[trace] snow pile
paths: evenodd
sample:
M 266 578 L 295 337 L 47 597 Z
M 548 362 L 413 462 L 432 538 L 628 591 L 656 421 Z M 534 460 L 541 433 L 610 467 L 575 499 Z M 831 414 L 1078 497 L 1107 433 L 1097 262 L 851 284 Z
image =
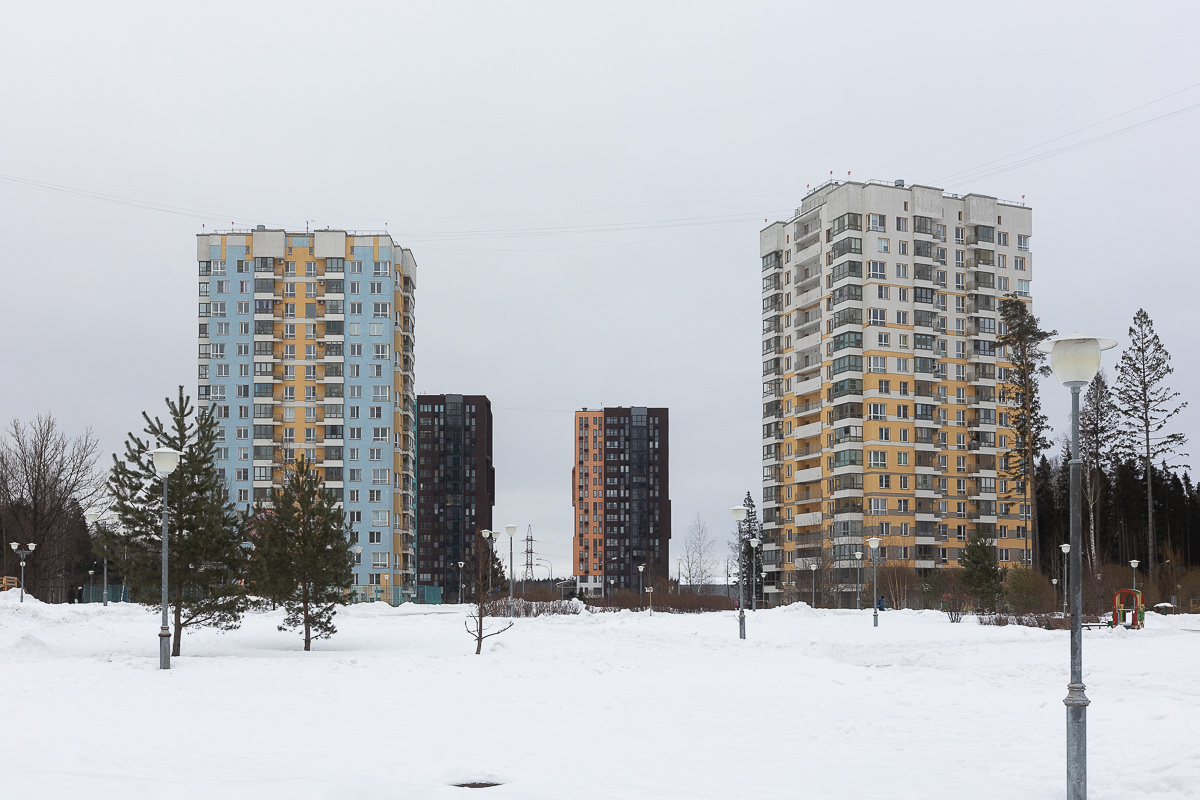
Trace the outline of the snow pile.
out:
M 283 612 L 253 613 L 238 632 L 190 632 L 169 673 L 157 669 L 157 613 L 131 604 L 64 606 L 11 602 L 0 593 L 1 753 L 20 769 L 5 772 L 6 796 L 229 798 L 463 798 L 459 783 L 496 783 L 483 794 L 490 798 L 1007 798 L 1063 797 L 1067 632 L 948 623 L 940 612 L 887 611 L 873 629 L 870 613 L 793 607 L 747 614 L 748 639 L 738 640 L 736 612 L 673 615 L 626 612 L 519 618 L 512 630 L 485 641 L 481 657 L 462 625 L 468 607 L 360 604 L 338 612 L 338 635 L 305 654 L 300 636 L 275 630 Z M 1200 705 L 1200 617 L 1148 615 L 1146 631 L 1086 630 L 1084 658 L 1088 698 L 1090 797 L 1094 800 L 1195 797 L 1200 789 L 1200 746 L 1196 710 Z

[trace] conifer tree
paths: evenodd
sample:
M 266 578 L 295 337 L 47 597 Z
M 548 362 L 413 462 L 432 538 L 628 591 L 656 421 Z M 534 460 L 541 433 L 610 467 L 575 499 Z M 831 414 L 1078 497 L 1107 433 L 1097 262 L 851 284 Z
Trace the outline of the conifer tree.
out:
M 1012 366 L 1008 370 L 1004 391 L 1005 398 L 1012 410 L 1010 414 L 1011 427 L 1015 433 L 1015 440 L 1007 455 L 1009 476 L 1018 482 L 1026 504 L 1030 506 L 1030 537 L 1035 569 L 1041 569 L 1041 544 L 1038 527 L 1038 510 L 1033 483 L 1038 454 L 1049 447 L 1047 436 L 1049 422 L 1041 407 L 1038 378 L 1050 374 L 1050 368 L 1045 364 L 1046 355 L 1037 349 L 1037 345 L 1057 332 L 1040 329 L 1040 320 L 1029 311 L 1029 306 L 1015 294 L 1006 295 L 1000 302 L 1000 315 L 1005 328 L 999 340 L 1004 349 L 1006 359 Z
M 971 535 L 962 553 L 963 581 L 969 594 L 975 598 L 978 610 L 988 610 L 996 608 L 997 602 L 1003 588 L 1004 571 L 999 565 L 996 552 L 995 540 L 981 534 L 976 533 Z
M 269 510 L 260 504 L 253 510 L 255 541 L 252 580 L 257 592 L 282 604 L 286 613 L 279 630 L 303 628 L 304 650 L 310 651 L 312 639 L 328 638 L 337 632 L 333 622 L 337 606 L 347 604 L 353 580 L 353 555 L 349 545 L 351 528 L 332 491 L 325 489 L 315 469 L 302 458 L 286 469 L 282 488 L 272 489 Z
M 227 487 L 215 463 L 218 423 L 209 411 L 197 413 L 181 385 L 176 399 L 166 398 L 169 416 L 166 423 L 143 412 L 146 439 L 128 433 L 123 459 L 114 454 L 108 486 L 118 524 L 101 528 L 99 544 L 132 587 L 131 600 L 156 607 L 161 601 L 161 549 L 162 479 L 155 473 L 149 452 L 162 445 L 182 452 L 178 467 L 168 478 L 168 597 L 173 609 L 172 655 L 180 656 L 182 631 L 189 627 L 211 626 L 224 630 L 238 628 L 247 600 L 243 585 L 245 558 L 241 545 L 243 537 Z
M 1154 520 L 1153 479 L 1153 460 L 1178 455 L 1187 438 L 1182 432 L 1164 432 L 1168 424 L 1188 403 L 1178 401 L 1180 394 L 1170 389 L 1165 380 L 1174 372 L 1169 355 L 1156 334 L 1151 318 L 1143 309 L 1139 309 L 1128 332 L 1131 344 L 1122 353 L 1117 369 L 1116 399 L 1122 422 L 1122 451 L 1126 456 L 1140 461 L 1146 488 L 1146 510 L 1147 574 L 1152 584 L 1157 582 L 1157 546 Z
M 1088 509 L 1088 548 L 1087 555 L 1090 560 L 1093 573 L 1099 571 L 1100 558 L 1097 542 L 1097 520 L 1100 502 L 1107 480 L 1116 459 L 1115 449 L 1118 439 L 1118 414 L 1104 370 L 1099 370 L 1091 382 L 1084 395 L 1080 411 L 1080 456 L 1083 468 L 1082 494 Z

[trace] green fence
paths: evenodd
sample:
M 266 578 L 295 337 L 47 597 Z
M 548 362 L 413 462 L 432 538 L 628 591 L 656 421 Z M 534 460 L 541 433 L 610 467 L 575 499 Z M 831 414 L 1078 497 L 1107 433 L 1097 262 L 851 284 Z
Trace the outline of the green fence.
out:
M 384 602 L 395 607 L 405 602 L 415 602 L 419 604 L 442 604 L 442 591 L 440 587 L 418 586 L 407 591 L 401 586 L 353 586 L 350 591 L 350 600 L 351 604 L 362 603 Z
M 83 603 L 103 603 L 104 588 L 102 584 L 92 584 L 83 586 Z M 108 602 L 128 602 L 129 598 L 128 587 L 121 585 L 108 585 Z

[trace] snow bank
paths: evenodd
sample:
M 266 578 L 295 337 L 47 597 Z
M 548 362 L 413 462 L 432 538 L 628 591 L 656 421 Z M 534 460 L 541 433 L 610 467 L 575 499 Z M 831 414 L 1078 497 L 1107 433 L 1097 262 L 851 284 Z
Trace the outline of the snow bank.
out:
M 802 605 L 747 613 L 748 639 L 738 640 L 736 612 L 679 615 L 630 612 L 518 619 L 510 631 L 486 640 L 482 657 L 462 627 L 469 607 L 360 604 L 338 611 L 338 634 L 303 653 L 300 635 L 276 631 L 282 611 L 251 614 L 238 632 L 190 632 L 169 673 L 158 670 L 156 610 L 126 604 L 50 606 L 28 599 L 22 607 L 0 595 L 1 753 L 22 769 L 6 772 L 6 795 L 206 798 L 345 797 L 462 798 L 461 782 L 500 783 L 483 796 L 494 798 L 990 798 L 1059 797 L 1064 795 L 1063 749 L 1069 635 L 1064 631 L 951 623 L 940 612 L 886 611 L 873 629 L 870 612 L 815 609 Z M 1084 659 L 1089 698 L 1090 795 L 1093 800 L 1195 797 L 1200 785 L 1196 708 L 1200 706 L 1200 617 L 1150 615 L 1146 630 L 1086 630 Z

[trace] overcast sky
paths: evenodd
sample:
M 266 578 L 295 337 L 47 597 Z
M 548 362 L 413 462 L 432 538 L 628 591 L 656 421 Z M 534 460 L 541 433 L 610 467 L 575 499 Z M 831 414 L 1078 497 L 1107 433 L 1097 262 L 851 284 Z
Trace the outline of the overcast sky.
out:
M 336 3 L 23 3 L 6 7 L 0 63 L 0 194 L 4 284 L 1 419 L 52 412 L 71 434 L 90 426 L 108 452 L 181 382 L 195 392 L 195 234 L 238 224 L 389 229 L 419 261 L 416 342 L 418 392 L 486 393 L 493 400 L 498 494 L 495 523 L 533 524 L 539 555 L 570 572 L 572 409 L 604 405 L 667 406 L 671 414 L 671 490 L 676 548 L 697 511 L 722 536 L 730 529 L 728 507 L 760 488 L 760 277 L 758 229 L 798 207 L 807 187 L 830 178 L 900 180 L 1024 201 L 1033 207 L 1034 309 L 1047 328 L 1081 329 L 1121 341 L 1137 308 L 1149 312 L 1175 363 L 1174 389 L 1200 400 L 1195 325 L 1199 281 L 1190 244 L 1196 221 L 1200 128 L 1200 3 L 1006 3 Z M 1065 431 L 1066 391 L 1053 381 L 1045 386 L 1056 427 Z M 1193 403 L 1177 425 L 1195 442 L 1200 434 L 1200 404 Z

